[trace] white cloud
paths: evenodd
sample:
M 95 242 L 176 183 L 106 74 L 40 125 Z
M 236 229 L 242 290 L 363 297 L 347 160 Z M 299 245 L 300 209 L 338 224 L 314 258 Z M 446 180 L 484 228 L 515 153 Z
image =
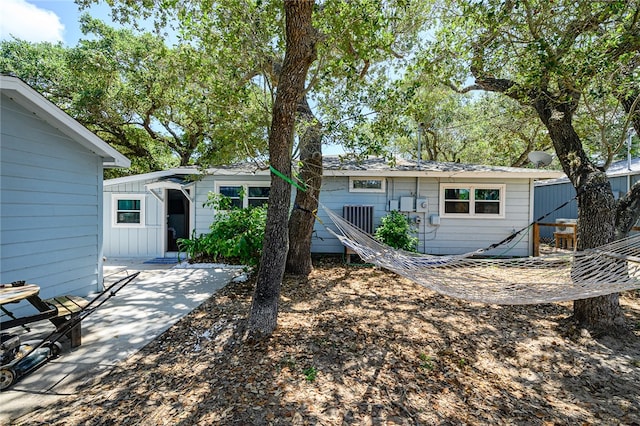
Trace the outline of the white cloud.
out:
M 43 41 L 54 42 L 60 42 L 64 41 L 63 33 L 65 28 L 58 16 L 53 12 L 41 9 L 23 0 L 0 0 L 0 7 L 2 11 L 0 15 L 0 39 L 4 40 L 9 39 L 13 36 L 31 42 L 39 42 Z

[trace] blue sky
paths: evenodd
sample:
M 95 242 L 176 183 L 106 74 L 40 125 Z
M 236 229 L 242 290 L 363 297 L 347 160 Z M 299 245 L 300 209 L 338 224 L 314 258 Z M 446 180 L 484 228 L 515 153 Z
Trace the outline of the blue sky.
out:
M 11 35 L 32 42 L 48 41 L 53 42 L 61 42 L 68 46 L 74 46 L 82 35 L 79 29 L 78 19 L 82 12 L 73 0 L 0 0 L 0 39 L 10 39 Z M 98 4 L 91 7 L 88 11 L 91 15 L 110 23 L 109 7 L 104 4 Z

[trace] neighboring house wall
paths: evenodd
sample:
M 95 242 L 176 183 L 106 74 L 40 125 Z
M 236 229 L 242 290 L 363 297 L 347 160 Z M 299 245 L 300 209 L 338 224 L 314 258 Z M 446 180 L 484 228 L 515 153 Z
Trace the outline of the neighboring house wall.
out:
M 621 176 L 614 176 L 609 179 L 611 184 L 614 195 L 617 199 L 626 194 L 631 186 L 640 181 L 640 174 L 631 174 L 633 175 Z
M 578 210 L 575 187 L 565 178 L 552 181 L 541 182 L 536 185 L 534 190 L 535 194 L 535 203 L 534 216 L 536 219 L 546 216 L 540 221 L 543 223 L 554 223 L 559 218 L 578 219 Z M 615 198 L 617 199 L 626 194 L 631 187 L 640 180 L 640 159 L 634 159 L 632 163 L 632 170 L 627 170 L 627 160 L 620 161 L 613 164 L 609 172 L 609 181 Z M 540 236 L 543 238 L 552 238 L 555 228 L 544 226 L 540 228 Z M 570 202 L 567 205 L 556 211 L 555 209 L 567 202 Z
M 102 214 L 102 159 L 94 153 L 83 147 L 3 94 L 1 101 L 2 109 L 0 116 L 0 281 L 4 283 L 21 280 L 40 285 L 43 298 L 64 294 L 86 295 L 98 289 L 101 275 L 99 268 Z
M 535 205 L 534 206 L 534 218 L 539 219 L 543 223 L 555 223 L 558 218 L 576 219 L 578 215 L 577 206 L 577 200 L 575 200 L 576 191 L 572 184 L 566 183 L 536 186 L 534 190 Z M 553 238 L 555 227 L 545 226 L 540 226 L 540 236 L 543 238 Z M 562 206 L 568 202 L 568 204 L 557 210 L 558 207 Z

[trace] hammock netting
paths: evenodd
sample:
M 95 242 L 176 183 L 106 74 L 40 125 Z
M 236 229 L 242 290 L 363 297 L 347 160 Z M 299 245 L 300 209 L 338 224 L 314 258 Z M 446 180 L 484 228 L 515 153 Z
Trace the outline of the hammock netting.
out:
M 640 233 L 596 248 L 577 252 L 563 253 L 558 252 L 538 257 L 514 258 L 481 258 L 486 251 L 480 250 L 460 255 L 442 256 L 415 253 L 394 249 L 379 242 L 363 231 L 329 209 L 324 209 L 341 234 L 329 230 L 344 245 L 360 256 L 362 260 L 392 271 L 438 293 L 464 300 L 489 304 L 518 305 L 548 303 L 583 299 L 640 288 Z

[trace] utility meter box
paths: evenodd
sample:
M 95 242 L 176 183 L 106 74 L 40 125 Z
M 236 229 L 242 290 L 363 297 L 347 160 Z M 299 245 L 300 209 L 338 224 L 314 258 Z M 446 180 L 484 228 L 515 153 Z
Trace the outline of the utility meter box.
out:
M 400 211 L 406 212 L 410 212 L 415 211 L 414 208 L 414 203 L 415 199 L 412 197 L 400 197 Z
M 416 211 L 419 212 L 427 212 L 428 210 L 428 203 L 427 199 L 423 199 L 419 198 L 420 199 L 416 199 Z
M 398 211 L 399 209 L 399 200 L 395 199 L 392 199 L 388 201 L 388 211 Z

